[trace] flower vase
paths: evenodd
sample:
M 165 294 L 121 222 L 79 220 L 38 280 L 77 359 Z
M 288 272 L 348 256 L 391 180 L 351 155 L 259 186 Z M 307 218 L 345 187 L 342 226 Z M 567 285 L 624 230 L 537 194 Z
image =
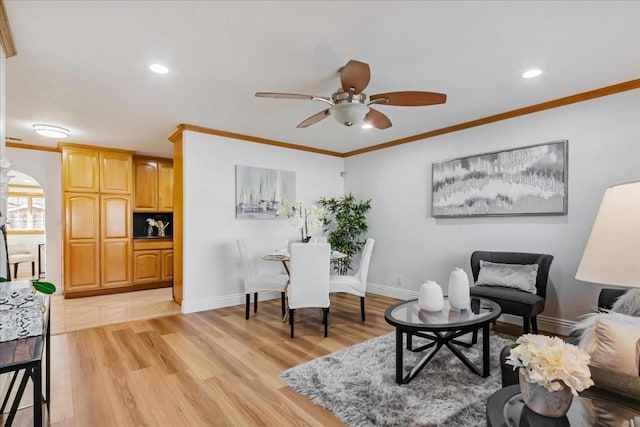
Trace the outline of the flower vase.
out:
M 154 232 L 154 227 L 151 225 L 150 224 L 147 228 L 146 235 L 147 233 L 147 237 L 152 237 Z
M 462 310 L 468 309 L 470 306 L 470 290 L 468 277 L 465 271 L 460 268 L 455 268 L 450 274 L 449 278 L 448 297 L 449 304 L 453 309 Z
M 428 281 L 421 285 L 419 292 L 418 304 L 421 309 L 427 311 L 441 311 L 444 305 L 442 289 L 436 282 L 432 281 Z
M 522 398 L 525 405 L 532 411 L 543 416 L 553 418 L 559 418 L 564 416 L 568 411 L 572 402 L 573 396 L 570 388 L 563 384 L 561 389 L 556 391 L 549 391 L 544 386 L 528 381 L 526 374 L 521 368 L 519 371 L 519 381 Z

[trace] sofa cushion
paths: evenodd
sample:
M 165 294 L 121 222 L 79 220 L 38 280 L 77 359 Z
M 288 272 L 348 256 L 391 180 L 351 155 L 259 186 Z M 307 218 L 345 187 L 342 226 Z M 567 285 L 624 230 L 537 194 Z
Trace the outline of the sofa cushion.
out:
M 640 371 L 636 350 L 637 343 L 640 338 L 640 318 L 624 315 L 618 313 L 605 311 L 601 313 L 594 313 L 586 316 L 576 327 L 581 333 L 579 347 L 591 355 L 591 365 L 611 371 L 622 373 L 629 375 L 638 376 Z
M 536 282 L 538 270 L 538 264 L 510 264 L 496 263 L 480 260 L 480 268 L 476 285 L 498 286 L 514 288 L 535 294 L 537 291 L 536 286 Z

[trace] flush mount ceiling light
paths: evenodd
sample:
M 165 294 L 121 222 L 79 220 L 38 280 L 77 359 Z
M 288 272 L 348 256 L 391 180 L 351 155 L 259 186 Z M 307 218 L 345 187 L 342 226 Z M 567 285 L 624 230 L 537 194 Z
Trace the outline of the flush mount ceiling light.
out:
M 169 71 L 168 67 L 165 66 L 160 64 L 151 64 L 149 68 L 154 72 L 160 74 L 165 74 L 169 73 Z
M 524 78 L 533 78 L 538 76 L 542 74 L 542 70 L 538 69 L 531 69 L 526 71 L 522 74 L 523 79 Z
M 59 126 L 46 124 L 34 124 L 33 127 L 34 131 L 40 135 L 51 138 L 66 138 L 71 132 L 67 129 Z

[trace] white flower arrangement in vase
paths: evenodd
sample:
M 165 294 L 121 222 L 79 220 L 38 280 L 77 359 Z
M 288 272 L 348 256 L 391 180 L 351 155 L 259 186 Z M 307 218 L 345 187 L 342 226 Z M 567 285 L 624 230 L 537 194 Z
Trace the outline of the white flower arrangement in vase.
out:
M 565 342 L 559 338 L 540 335 L 527 334 L 518 338 L 507 359 L 506 363 L 518 368 L 528 382 L 535 383 L 544 387 L 549 391 L 558 391 L 567 386 L 575 397 L 579 392 L 593 385 L 589 368 L 590 355 L 574 345 Z
M 325 209 L 314 205 L 308 208 L 304 207 L 301 203 L 296 204 L 283 203 L 276 212 L 276 216 L 286 215 L 290 224 L 300 230 L 301 240 L 302 242 L 307 243 L 311 238 L 308 231 L 321 228 L 323 223 L 323 219 L 326 214 Z

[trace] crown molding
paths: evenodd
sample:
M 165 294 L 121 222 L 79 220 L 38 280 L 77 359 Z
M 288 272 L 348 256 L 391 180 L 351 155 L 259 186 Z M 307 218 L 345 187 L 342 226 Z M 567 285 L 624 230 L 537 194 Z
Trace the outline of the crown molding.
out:
M 640 88 L 640 79 L 629 81 L 593 90 L 521 108 L 490 116 L 446 127 L 411 136 L 344 153 L 344 157 L 348 157 L 404 144 L 466 129 L 513 118 L 529 114 L 564 106 L 593 99 Z
M 14 42 L 10 26 L 8 17 L 3 0 L 0 0 L 0 44 L 2 48 L 6 58 L 12 57 L 18 54 Z
M 305 146 L 279 141 L 242 134 L 224 131 L 188 124 L 181 124 L 177 126 L 177 130 L 168 138 L 172 143 L 179 139 L 184 131 L 191 131 L 218 136 L 251 142 L 291 149 L 338 157 L 344 157 L 343 153 L 318 148 Z

